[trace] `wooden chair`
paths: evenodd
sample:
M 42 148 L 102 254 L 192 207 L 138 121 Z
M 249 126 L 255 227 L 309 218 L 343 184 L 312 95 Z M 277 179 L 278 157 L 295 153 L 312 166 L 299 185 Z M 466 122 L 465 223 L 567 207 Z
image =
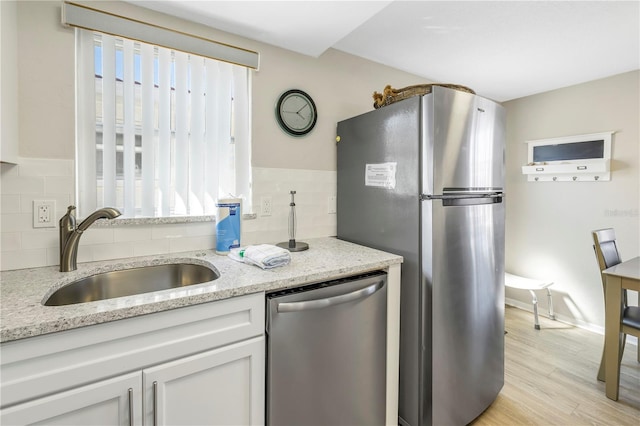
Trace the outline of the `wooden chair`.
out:
M 603 290 L 606 285 L 606 276 L 601 272 L 608 268 L 616 265 L 622 262 L 617 248 L 615 232 L 612 228 L 603 229 L 592 231 L 594 245 L 593 245 L 601 275 Z M 640 307 L 636 306 L 628 306 L 627 301 L 627 293 L 625 289 L 621 300 L 622 322 L 622 332 L 619 339 L 620 349 L 620 363 L 623 353 L 627 334 L 634 335 L 640 339 Z M 597 377 L 599 381 L 604 381 L 605 375 L 604 349 Z M 637 356 L 638 362 L 640 362 L 640 347 L 639 345 Z

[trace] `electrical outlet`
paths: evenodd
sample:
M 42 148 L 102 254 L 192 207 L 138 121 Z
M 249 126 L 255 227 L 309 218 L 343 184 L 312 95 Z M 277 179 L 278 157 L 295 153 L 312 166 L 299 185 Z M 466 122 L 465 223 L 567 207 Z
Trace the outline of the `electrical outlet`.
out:
M 272 198 L 270 197 L 261 197 L 261 207 L 260 212 L 261 216 L 271 216 L 272 214 Z
M 56 204 L 55 200 L 33 200 L 33 228 L 55 228 L 55 220 Z
M 336 196 L 332 195 L 328 197 L 328 201 L 327 202 L 328 208 L 327 213 L 330 214 L 336 214 L 337 212 L 337 205 Z

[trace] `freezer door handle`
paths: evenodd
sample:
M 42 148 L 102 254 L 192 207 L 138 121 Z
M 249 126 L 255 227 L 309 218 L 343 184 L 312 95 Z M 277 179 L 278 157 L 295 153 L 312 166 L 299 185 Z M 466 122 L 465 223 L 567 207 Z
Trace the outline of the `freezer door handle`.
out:
M 382 280 L 364 288 L 348 293 L 325 298 L 298 302 L 286 302 L 278 303 L 276 307 L 278 313 L 297 312 L 301 311 L 326 308 L 332 306 L 357 300 L 366 298 L 381 289 L 386 281 Z

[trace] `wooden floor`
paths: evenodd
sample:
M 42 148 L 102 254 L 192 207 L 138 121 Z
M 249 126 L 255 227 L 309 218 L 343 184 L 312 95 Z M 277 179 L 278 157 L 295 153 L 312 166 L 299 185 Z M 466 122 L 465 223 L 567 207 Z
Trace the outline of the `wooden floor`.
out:
M 540 317 L 541 331 L 533 328 L 533 314 L 516 308 L 507 307 L 505 323 L 507 333 L 505 337 L 505 385 L 495 402 L 478 418 L 473 422 L 473 426 L 490 425 L 626 425 L 640 426 L 640 365 L 636 357 L 637 346 L 627 345 L 622 362 L 619 396 L 618 402 L 605 397 L 605 383 L 597 381 L 596 376 L 602 352 L 603 336 L 563 323 Z

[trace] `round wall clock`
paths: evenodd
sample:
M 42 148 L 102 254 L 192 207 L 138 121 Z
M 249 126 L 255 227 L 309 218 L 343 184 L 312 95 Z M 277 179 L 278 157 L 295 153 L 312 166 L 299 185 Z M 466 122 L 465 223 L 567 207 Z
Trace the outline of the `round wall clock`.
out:
M 317 119 L 317 110 L 314 102 L 310 96 L 302 90 L 294 89 L 284 92 L 278 99 L 275 112 L 278 123 L 286 133 L 295 136 L 302 136 L 308 134 L 315 126 Z

